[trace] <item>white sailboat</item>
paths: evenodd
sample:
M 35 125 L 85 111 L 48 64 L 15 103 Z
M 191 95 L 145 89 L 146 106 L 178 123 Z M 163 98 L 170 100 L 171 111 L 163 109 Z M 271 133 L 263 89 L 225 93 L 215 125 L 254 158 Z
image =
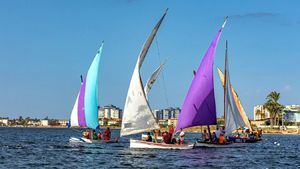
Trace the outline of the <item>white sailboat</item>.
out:
M 239 99 L 238 98 L 237 94 L 234 89 L 230 81 L 229 71 L 228 60 L 228 55 L 227 53 L 228 49 L 227 44 L 227 40 L 226 42 L 226 46 L 225 67 L 225 74 L 222 79 L 221 77 L 222 73 L 220 69 L 218 69 L 218 72 L 222 82 L 224 89 L 224 103 L 225 127 L 225 135 L 228 135 L 227 136 L 231 134 L 236 130 L 240 128 L 244 128 L 246 127 L 252 131 L 251 126 L 244 110 Z
M 167 10 L 160 19 L 152 31 L 150 35 L 146 41 L 140 53 L 132 76 L 129 87 L 124 109 L 120 137 L 146 132 L 149 132 L 156 129 L 161 129 L 157 122 L 154 115 L 151 110 L 147 97 L 147 95 L 160 71 L 162 67 L 161 65 L 153 74 L 145 87 L 143 85 L 142 79 L 140 73 L 140 69 L 142 65 L 146 55 L 157 32 L 167 12 Z M 182 145 L 180 146 L 176 145 L 172 145 L 161 143 L 146 142 L 146 141 L 130 139 L 130 148 L 148 148 L 171 149 L 182 149 L 193 148 L 186 145 Z

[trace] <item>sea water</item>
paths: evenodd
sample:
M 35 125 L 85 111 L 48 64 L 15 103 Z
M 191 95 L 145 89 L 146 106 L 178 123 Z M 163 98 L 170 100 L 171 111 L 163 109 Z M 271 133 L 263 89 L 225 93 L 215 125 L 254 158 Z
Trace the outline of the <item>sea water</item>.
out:
M 300 135 L 263 135 L 263 141 L 255 143 L 249 144 L 245 147 L 239 148 L 202 148 L 187 150 L 153 150 L 129 149 L 129 137 L 121 138 L 120 143 L 104 144 L 75 144 L 67 142 L 70 137 L 77 137 L 81 136 L 81 131 L 70 129 L 48 128 L 10 128 L 0 127 L 0 168 L 7 168 L 11 169 L 18 168 L 145 168 L 240 168 L 300 168 Z M 188 133 L 186 137 L 189 140 L 193 140 L 201 135 Z M 113 130 L 112 137 L 119 137 L 119 130 Z M 140 135 L 130 136 L 137 138 Z

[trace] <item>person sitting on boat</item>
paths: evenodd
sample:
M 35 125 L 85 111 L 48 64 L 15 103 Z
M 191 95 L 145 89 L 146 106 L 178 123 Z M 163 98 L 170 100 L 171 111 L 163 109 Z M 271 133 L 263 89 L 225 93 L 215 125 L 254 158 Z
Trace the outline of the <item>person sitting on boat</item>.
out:
M 175 131 L 172 124 L 171 126 L 170 124 L 169 129 L 169 133 L 171 137 L 172 138 Z
M 255 136 L 254 132 L 251 132 L 249 135 L 249 139 L 252 140 L 256 140 L 256 136 Z
M 88 130 L 87 129 L 84 133 L 83 131 L 83 137 L 87 139 L 91 139 L 91 134 L 89 133 L 92 133 Z
M 262 129 L 260 129 L 257 131 L 258 135 L 258 139 L 260 139 L 262 135 Z
M 183 130 L 182 129 L 181 127 L 180 132 L 179 136 L 180 136 L 179 144 L 184 144 L 184 140 L 185 134 Z
M 209 135 L 205 129 L 204 132 L 202 134 L 202 139 L 204 142 L 208 142 L 210 139 L 209 140 Z
M 219 138 L 220 134 L 224 134 L 223 131 L 223 127 L 219 127 L 219 131 L 218 129 L 215 133 L 217 138 Z
M 159 135 L 160 131 L 159 129 L 155 129 L 153 130 L 154 142 L 157 143 L 158 142 L 157 139 Z
M 105 141 L 109 141 L 111 138 L 111 132 L 109 127 L 108 126 L 104 133 L 104 139 Z
M 86 138 L 87 138 L 87 134 L 88 134 L 85 130 L 82 134 L 83 137 Z
M 97 140 L 98 138 L 97 134 L 95 130 L 94 129 L 92 134 L 93 138 L 92 136 L 93 140 Z
M 225 137 L 223 133 L 221 133 L 218 139 L 218 144 L 225 144 L 226 142 L 226 141 Z
M 152 137 L 149 131 L 147 134 L 147 137 L 145 141 L 150 142 L 152 142 Z
M 162 133 L 163 141 L 164 143 L 169 144 L 171 143 L 171 137 L 170 136 L 172 135 L 168 134 L 170 133 L 166 131 Z
M 218 139 L 215 132 L 213 132 L 212 135 L 212 143 L 217 143 L 217 139 Z
M 97 137 L 98 135 L 98 140 L 102 140 L 102 134 L 99 130 Z

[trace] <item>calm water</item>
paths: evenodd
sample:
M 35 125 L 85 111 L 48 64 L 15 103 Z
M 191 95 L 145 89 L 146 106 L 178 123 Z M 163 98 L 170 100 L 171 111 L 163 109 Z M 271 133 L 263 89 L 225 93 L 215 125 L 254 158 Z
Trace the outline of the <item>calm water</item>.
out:
M 264 135 L 264 140 L 258 143 L 250 144 L 246 147 L 242 148 L 212 149 L 172 150 L 136 150 L 128 148 L 129 143 L 127 138 L 122 138 L 120 144 L 84 145 L 72 144 L 68 142 L 69 137 L 74 136 L 80 136 L 80 133 L 71 129 L 46 129 L 24 128 L 0 128 L 0 168 L 16 168 L 134 168 L 140 168 L 144 167 L 151 168 L 300 168 L 300 136 L 288 135 Z M 197 136 L 196 134 L 190 134 L 187 136 L 191 139 Z M 120 130 L 114 130 L 113 135 L 117 136 Z M 279 146 L 274 144 L 274 142 L 280 142 Z

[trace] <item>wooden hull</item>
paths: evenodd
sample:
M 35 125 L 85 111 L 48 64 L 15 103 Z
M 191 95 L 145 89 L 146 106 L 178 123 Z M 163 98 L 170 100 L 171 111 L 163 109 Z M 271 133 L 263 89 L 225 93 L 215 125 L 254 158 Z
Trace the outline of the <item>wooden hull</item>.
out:
M 136 140 L 130 139 L 130 148 L 134 148 L 147 149 L 181 149 L 179 150 L 188 149 L 192 149 L 194 148 L 194 144 L 189 144 L 179 145 L 173 144 L 157 143 L 149 142 L 140 140 Z
M 88 139 L 81 137 L 79 138 L 71 137 L 69 140 L 70 143 L 82 143 L 95 144 L 99 144 L 114 143 L 119 143 L 117 142 L 119 141 L 117 137 L 115 140 L 104 141 L 106 140 L 94 140 Z
M 221 144 L 216 144 L 208 143 L 200 142 L 196 142 L 195 144 L 195 148 L 235 148 L 240 147 L 244 147 L 247 145 L 244 143 L 237 143 L 223 144 L 225 145 Z

